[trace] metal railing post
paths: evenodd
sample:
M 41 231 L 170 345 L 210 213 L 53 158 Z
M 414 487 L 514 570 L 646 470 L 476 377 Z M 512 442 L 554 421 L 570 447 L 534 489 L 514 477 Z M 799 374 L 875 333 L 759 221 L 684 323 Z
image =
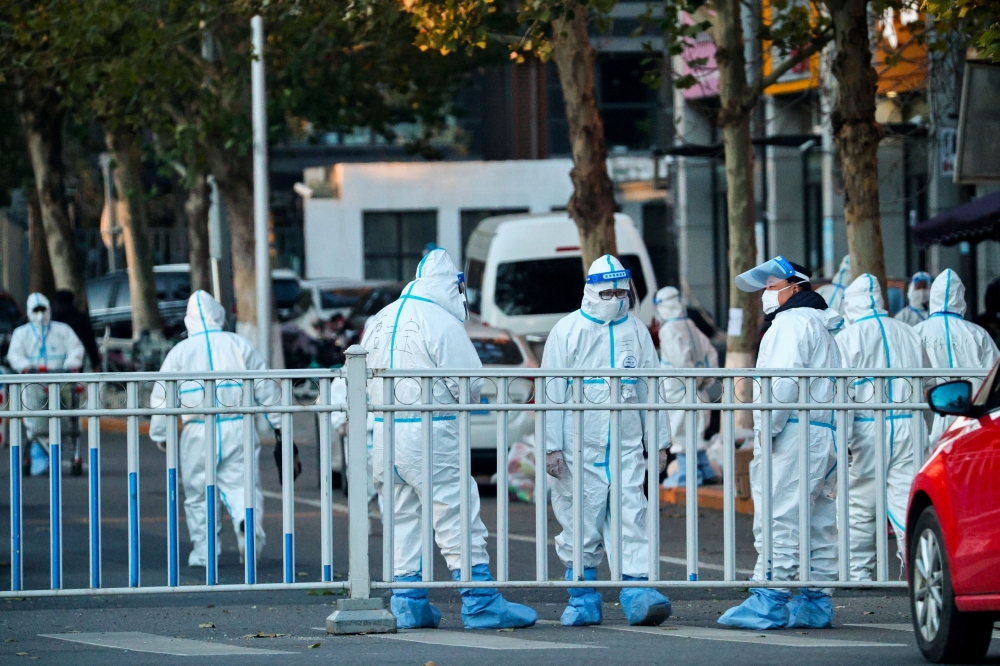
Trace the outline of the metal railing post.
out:
M 331 412 L 318 412 L 318 444 L 320 448 L 320 514 L 321 528 L 320 532 L 321 540 L 321 581 L 326 582 L 332 582 L 333 547 L 332 538 L 332 505 Z M 323 377 L 319 381 L 319 390 L 318 401 L 320 405 L 329 406 L 331 401 L 331 379 Z
M 179 586 L 179 537 L 177 479 L 177 470 L 179 458 L 178 423 L 178 416 L 168 416 L 167 421 L 166 458 L 167 468 L 167 512 L 168 534 L 168 586 Z M 177 385 L 175 381 L 167 381 L 165 385 L 166 407 L 172 409 L 177 406 Z M 91 422 L 99 420 L 95 418 Z
M 686 410 L 683 415 L 685 423 L 685 440 L 684 445 L 686 454 L 685 469 L 686 478 L 685 491 L 686 559 L 687 580 L 697 582 L 699 573 L 698 566 L 698 451 L 697 446 L 698 432 L 700 428 L 701 414 L 695 410 Z M 685 402 L 693 406 L 697 403 L 697 379 L 688 377 L 684 382 L 685 388 Z
M 10 443 L 10 460 L 11 536 L 11 591 L 19 591 L 23 589 L 23 567 L 22 556 L 23 552 L 22 533 L 22 454 L 23 443 L 21 418 L 11 418 L 9 423 Z M 10 384 L 8 391 L 10 410 L 17 411 L 22 409 L 21 398 L 24 385 L 20 384 Z
M 384 608 L 381 597 L 370 598 L 371 583 L 369 565 L 367 474 L 367 380 L 366 351 L 361 345 L 353 345 L 346 352 L 348 455 L 349 565 L 348 580 L 350 587 L 350 598 L 338 600 L 337 610 L 326 619 L 327 633 L 343 634 L 396 632 L 396 618 Z M 384 502 L 384 511 L 394 511 L 392 500 Z
M 736 496 L 735 476 L 736 472 L 735 453 L 735 410 L 726 410 L 721 415 L 724 452 L 723 483 L 724 504 L 723 508 L 724 580 L 733 582 L 736 578 L 735 502 Z M 734 380 L 731 376 L 723 379 L 723 402 L 735 403 Z
M 141 566 L 140 561 L 140 503 L 139 480 L 139 431 L 138 416 L 128 416 L 126 427 L 128 471 L 128 496 L 129 570 L 129 587 L 140 587 Z M 138 406 L 138 386 L 136 381 L 129 381 L 126 385 L 126 405 L 128 409 L 135 410 Z M 215 535 L 209 535 L 214 539 Z
M 255 453 L 256 446 L 255 435 L 255 415 L 244 412 L 242 422 L 242 442 L 244 466 L 244 536 L 245 540 L 244 563 L 244 579 L 246 584 L 251 585 L 256 584 L 256 523 L 257 517 L 256 492 L 257 457 Z M 242 407 L 254 407 L 255 388 L 253 379 L 245 379 L 242 383 L 241 389 Z
M 90 584 L 91 588 L 100 588 L 102 584 L 101 529 L 101 515 L 100 452 L 100 434 L 99 417 L 89 417 L 88 422 L 88 454 L 89 504 L 90 565 L 91 569 Z M 87 383 L 87 403 L 88 409 L 97 409 L 99 405 L 99 383 Z
M 51 572 L 51 589 L 62 589 L 63 562 L 62 493 L 61 418 L 57 415 L 48 419 L 50 458 L 50 520 L 51 552 L 50 558 Z M 58 383 L 49 383 L 47 408 L 51 410 L 61 410 L 61 397 Z

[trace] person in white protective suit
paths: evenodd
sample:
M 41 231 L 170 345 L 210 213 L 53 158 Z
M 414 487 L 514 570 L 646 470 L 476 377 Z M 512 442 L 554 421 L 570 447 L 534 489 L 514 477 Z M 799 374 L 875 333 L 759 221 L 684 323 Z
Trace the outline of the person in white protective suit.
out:
M 935 278 L 931 286 L 929 306 L 930 314 L 927 320 L 914 327 L 921 339 L 931 367 L 936 369 L 967 368 L 990 369 L 1000 354 L 996 344 L 985 329 L 963 318 L 966 310 L 965 287 L 958 275 L 952 269 L 946 269 Z M 928 445 L 933 448 L 944 432 L 957 417 L 936 415 L 935 413 Z M 973 395 L 983 382 L 982 378 L 968 377 L 973 387 Z M 943 373 L 945 380 L 956 377 Z
M 374 414 L 368 412 L 366 420 L 367 444 L 367 491 L 370 508 L 370 517 L 372 517 L 373 503 L 377 500 L 378 494 L 374 486 L 372 454 L 373 448 Z M 343 411 L 330 413 L 332 431 L 337 432 L 344 440 L 343 452 L 345 467 L 349 464 L 346 435 L 347 413 Z M 346 380 L 338 377 L 331 382 L 331 404 L 347 404 L 347 387 Z M 346 476 L 341 482 L 347 483 Z
M 685 308 L 676 287 L 663 287 L 654 296 L 656 315 L 660 322 L 659 341 L 661 366 L 667 368 L 718 368 L 718 353 L 709 340 L 687 316 Z M 667 411 L 671 430 L 671 452 L 677 456 L 678 471 L 664 480 L 664 487 L 684 486 L 686 482 L 687 415 L 683 410 Z M 706 411 L 697 412 L 697 484 L 715 483 L 718 479 L 708 459 L 704 434 L 709 424 L 710 412 Z M 683 403 L 686 398 L 685 380 L 675 378 L 665 380 L 661 388 L 663 403 Z M 707 378 L 698 381 L 698 386 L 701 391 L 713 382 Z
M 908 304 L 893 317 L 911 326 L 915 326 L 928 318 L 929 314 L 928 307 L 930 290 L 932 279 L 929 273 L 921 271 L 916 273 L 912 276 L 907 292 Z
M 557 555 L 567 568 L 566 580 L 594 580 L 606 549 L 621 562 L 622 581 L 648 580 L 649 573 L 646 503 L 643 486 L 646 464 L 643 454 L 644 412 L 624 411 L 620 414 L 622 541 L 619 549 L 610 539 L 610 483 L 613 465 L 620 461 L 611 460 L 611 412 L 587 410 L 583 421 L 583 572 L 574 572 L 573 423 L 573 412 L 549 412 L 545 420 L 546 464 L 550 479 L 552 509 L 563 530 L 555 539 Z M 593 262 L 587 276 L 581 309 L 564 317 L 555 325 L 546 341 L 541 364 L 542 369 L 635 369 L 640 375 L 642 369 L 659 368 L 659 360 L 648 329 L 628 309 L 639 302 L 631 285 L 631 276 L 618 259 L 607 254 Z M 623 612 L 631 625 L 659 625 L 671 615 L 671 601 L 652 588 L 623 588 L 619 596 Z M 602 596 L 593 588 L 573 588 L 560 622 L 566 626 L 598 624 L 602 621 Z M 611 379 L 597 377 L 583 379 L 584 403 L 610 403 Z M 621 402 L 642 402 L 648 394 L 645 379 L 625 378 L 621 380 Z M 572 401 L 572 383 L 564 379 L 549 379 L 546 388 L 547 402 L 567 403 Z M 648 454 L 658 456 L 660 471 L 665 467 L 670 440 L 667 419 L 660 419 L 659 449 Z M 654 433 L 647 433 L 646 444 L 652 448 Z
M 461 483 L 469 484 L 470 563 L 473 581 L 492 581 L 486 547 L 487 530 L 481 519 L 478 489 L 472 478 L 459 476 L 460 444 L 456 412 L 445 409 L 432 414 L 433 459 L 427 463 L 432 466 L 433 498 L 425 498 L 422 482 L 422 429 L 420 412 L 396 412 L 394 432 L 394 470 L 383 470 L 383 441 L 384 414 L 376 413 L 373 436 L 373 477 L 385 511 L 394 511 L 394 578 L 400 582 L 416 582 L 422 579 L 421 545 L 422 541 L 421 502 L 433 501 L 434 536 L 454 580 L 460 580 L 462 528 L 460 498 Z M 463 326 L 467 313 L 463 279 L 445 250 L 438 248 L 428 252 L 417 267 L 416 279 L 407 285 L 399 299 L 387 306 L 366 323 L 363 341 L 370 368 L 423 369 L 481 369 L 481 362 Z M 537 621 L 537 613 L 528 607 L 506 601 L 495 588 L 461 588 L 463 622 L 467 629 L 530 627 Z M 400 628 L 437 627 L 442 614 L 428 602 L 426 589 L 394 588 L 390 606 Z M 455 404 L 460 398 L 457 379 L 434 380 L 432 402 L 442 405 Z M 393 396 L 396 404 L 415 404 L 421 401 L 419 380 L 407 378 L 397 380 Z M 383 381 L 373 379 L 368 388 L 372 405 L 384 404 Z M 481 382 L 470 382 L 470 402 L 478 404 Z M 392 498 L 385 498 L 387 478 L 394 478 Z
M 766 562 L 762 533 L 763 516 L 755 509 L 753 528 L 758 558 L 751 584 L 751 595 L 744 603 L 725 612 L 718 620 L 720 624 L 758 630 L 786 627 L 824 628 L 832 626 L 833 610 L 831 595 L 825 590 L 802 588 L 793 599 L 787 589 L 765 588 L 768 580 L 793 581 L 799 573 L 799 510 L 810 511 L 811 580 L 822 581 L 837 579 L 836 513 L 834 500 L 830 497 L 835 479 L 834 420 L 831 410 L 809 411 L 809 479 L 799 479 L 799 422 L 797 410 L 771 409 L 771 442 L 762 441 L 762 412 L 754 411 L 755 447 L 750 469 L 751 491 L 756 509 L 762 506 L 762 492 L 771 492 L 772 522 L 772 562 Z M 763 311 L 772 324 L 760 342 L 757 369 L 821 369 L 842 367 L 839 349 L 827 326 L 840 321 L 830 316 L 825 300 L 810 289 L 808 270 L 778 257 L 736 277 L 735 285 L 746 293 L 761 290 Z M 797 379 L 772 379 L 771 403 L 788 404 L 801 400 Z M 823 378 L 809 381 L 809 400 L 818 403 L 833 401 L 834 383 Z M 772 489 L 761 487 L 763 446 L 772 447 Z M 799 481 L 809 483 L 810 506 L 799 507 Z M 759 385 L 754 385 L 755 402 L 761 402 Z
M 830 283 L 819 287 L 814 291 L 824 298 L 829 308 L 843 315 L 844 305 L 844 294 L 847 287 L 852 281 L 852 273 L 850 255 L 845 255 L 837 272 Z
M 910 369 L 927 367 L 926 357 L 921 341 L 913 327 L 889 317 L 885 309 L 879 282 L 871 274 L 862 274 L 847 288 L 845 296 L 845 315 L 848 325 L 836 338 L 845 368 L 893 368 Z M 850 571 L 852 580 L 871 580 L 876 561 L 876 420 L 874 411 L 855 411 L 848 414 L 848 443 L 851 459 L 849 475 Z M 886 411 L 884 436 L 887 494 L 887 517 L 896 535 L 898 554 L 902 562 L 905 549 L 905 520 L 910 488 L 914 474 L 914 442 L 920 438 L 925 425 L 921 414 L 901 409 Z M 885 381 L 884 402 L 908 403 L 917 387 L 909 379 L 902 377 Z M 847 388 L 850 401 L 857 403 L 880 402 L 874 378 L 858 378 Z
M 29 322 L 15 329 L 11 337 L 7 358 L 8 363 L 14 372 L 25 373 L 76 371 L 82 366 L 85 351 L 82 343 L 69 325 L 51 320 L 51 309 L 48 299 L 40 293 L 31 293 L 26 302 Z M 30 475 L 35 476 L 47 473 L 49 466 L 48 417 L 32 417 L 24 419 L 30 446 Z M 47 388 L 38 382 L 24 387 L 22 398 L 24 408 L 36 410 L 46 409 Z
M 225 309 L 207 292 L 199 290 L 189 297 L 184 322 L 189 336 L 172 348 L 164 360 L 160 371 L 167 373 L 266 370 L 266 363 L 249 341 L 237 334 L 224 331 Z M 199 414 L 186 414 L 182 417 L 183 429 L 179 444 L 179 463 L 184 492 L 184 511 L 193 548 L 187 560 L 190 567 L 206 566 L 208 562 L 206 476 L 207 435 L 205 417 Z M 245 555 L 246 539 L 246 511 L 244 489 L 244 472 L 243 415 L 217 415 L 216 420 L 216 499 L 223 504 L 231 517 L 242 560 Z M 258 557 L 265 542 L 263 522 L 264 501 L 259 470 L 260 443 L 256 426 L 253 430 L 253 464 L 256 470 L 254 518 L 255 553 Z M 206 392 L 202 381 L 178 382 L 177 405 L 194 409 L 205 405 Z M 216 386 L 216 406 L 237 406 L 242 404 L 242 383 L 237 381 L 219 381 Z M 255 405 L 277 405 L 280 401 L 280 391 L 275 381 L 256 381 L 254 385 Z M 168 418 L 163 415 L 153 415 L 150 425 L 150 439 L 163 444 L 167 438 Z M 164 382 L 156 382 L 150 397 L 150 405 L 161 406 L 167 404 Z M 278 414 L 267 414 L 261 418 L 274 428 L 280 444 L 280 422 Z

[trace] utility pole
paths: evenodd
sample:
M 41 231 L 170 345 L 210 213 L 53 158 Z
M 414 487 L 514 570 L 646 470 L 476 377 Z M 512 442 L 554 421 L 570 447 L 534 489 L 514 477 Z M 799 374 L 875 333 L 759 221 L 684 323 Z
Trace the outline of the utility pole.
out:
M 256 294 L 258 350 L 267 364 L 271 364 L 270 344 L 271 304 L 271 278 L 268 236 L 269 201 L 267 125 L 265 87 L 264 32 L 262 16 L 256 15 L 251 21 L 254 56 L 252 63 L 252 102 L 254 181 L 254 213 Z

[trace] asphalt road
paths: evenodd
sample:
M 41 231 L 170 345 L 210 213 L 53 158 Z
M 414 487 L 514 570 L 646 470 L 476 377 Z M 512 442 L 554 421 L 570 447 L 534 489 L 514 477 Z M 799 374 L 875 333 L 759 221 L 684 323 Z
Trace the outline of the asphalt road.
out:
M 556 624 L 566 601 L 564 591 L 516 590 L 506 596 L 537 609 L 542 621 L 534 628 L 509 632 L 467 632 L 462 629 L 457 592 L 432 590 L 430 597 L 445 615 L 440 629 L 387 636 L 327 637 L 322 627 L 338 596 L 298 590 L 275 592 L 214 593 L 9 599 L 0 602 L 0 664 L 37 659 L 62 664 L 166 664 L 179 662 L 186 655 L 213 655 L 219 664 L 241 663 L 249 657 L 278 658 L 283 663 L 476 664 L 565 663 L 702 663 L 710 659 L 752 664 L 808 660 L 817 664 L 869 663 L 875 654 L 883 664 L 921 663 L 909 627 L 908 603 L 903 593 L 840 592 L 835 596 L 837 628 L 823 631 L 731 632 L 720 629 L 714 619 L 745 596 L 740 590 L 665 590 L 674 602 L 674 615 L 662 628 L 634 630 L 626 625 L 613 590 L 605 590 L 605 623 L 601 627 L 568 629 Z M 104 586 L 127 585 L 125 437 L 107 433 L 102 440 L 103 566 Z M 140 458 L 142 585 L 166 584 L 165 456 L 144 438 Z M 311 422 L 298 418 L 296 437 L 306 469 L 296 485 L 296 575 L 300 583 L 320 579 L 319 514 Z M 24 479 L 25 587 L 45 590 L 49 582 L 49 514 L 47 478 Z M 88 585 L 87 477 L 73 477 L 64 475 L 64 587 L 84 587 Z M 269 538 L 257 568 L 260 582 L 281 582 L 280 491 L 269 448 L 265 447 L 261 468 L 266 495 L 265 528 Z M 534 576 L 534 506 L 511 502 L 510 578 Z M 685 579 L 684 507 L 666 506 L 661 515 L 661 565 L 664 578 Z M 702 578 L 721 579 L 722 549 L 722 513 L 703 509 L 699 523 Z M 219 567 L 219 583 L 240 583 L 244 579 L 230 522 L 226 521 Z M 737 566 L 747 576 L 755 561 L 749 516 L 737 516 Z M 347 574 L 346 513 L 334 506 L 335 578 Z M 491 532 L 495 526 L 496 498 L 484 487 L 483 518 Z M 381 576 L 381 537 L 377 533 L 370 538 L 373 579 Z M 204 570 L 182 567 L 181 584 L 204 582 Z M 0 498 L 0 530 L 9 535 L 9 495 Z M 550 578 L 564 574 L 550 545 Z M 9 553 L 0 553 L 0 580 L 9 574 Z M 185 564 L 189 547 L 182 525 L 181 562 Z M 448 577 L 440 556 L 435 565 L 436 579 Z M 7 465 L 2 466 L 0 484 L 9 485 Z M 558 525 L 550 519 L 549 537 L 558 533 Z M 995 663 L 1000 663 L 1000 642 L 994 644 Z M 491 557 L 495 557 L 495 539 L 490 539 Z

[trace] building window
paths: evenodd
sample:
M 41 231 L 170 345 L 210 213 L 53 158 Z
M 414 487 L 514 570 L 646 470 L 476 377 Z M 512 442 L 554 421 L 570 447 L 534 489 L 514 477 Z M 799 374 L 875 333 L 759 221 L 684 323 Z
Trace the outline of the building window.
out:
M 437 243 L 437 210 L 419 211 L 397 211 L 379 212 L 367 211 L 363 212 L 364 238 L 364 271 L 366 279 L 412 280 L 427 245 Z
M 460 211 L 461 227 L 461 261 L 463 266 L 465 265 L 466 255 L 466 249 L 470 238 L 473 232 L 480 222 L 489 217 L 505 215 L 529 213 L 528 207 L 515 207 L 513 208 L 471 209 L 464 209 Z

